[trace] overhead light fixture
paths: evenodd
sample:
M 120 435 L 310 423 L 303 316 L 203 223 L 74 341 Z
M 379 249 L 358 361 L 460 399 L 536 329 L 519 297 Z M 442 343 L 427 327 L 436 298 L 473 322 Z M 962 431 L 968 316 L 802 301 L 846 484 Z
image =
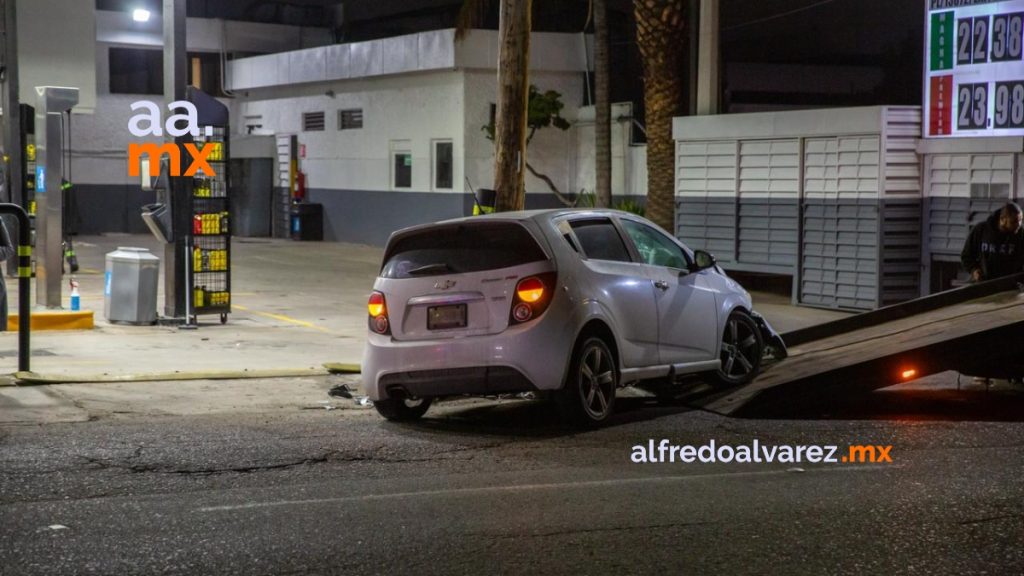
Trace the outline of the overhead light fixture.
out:
M 137 22 L 148 22 L 150 18 L 151 14 L 149 10 L 139 8 L 134 10 L 132 14 L 133 20 Z

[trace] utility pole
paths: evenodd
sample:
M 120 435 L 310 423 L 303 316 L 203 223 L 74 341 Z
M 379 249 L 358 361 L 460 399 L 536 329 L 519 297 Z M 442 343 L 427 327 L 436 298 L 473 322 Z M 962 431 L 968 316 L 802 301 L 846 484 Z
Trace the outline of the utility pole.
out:
M 531 0 L 500 0 L 499 31 L 498 93 L 495 123 L 495 136 L 496 150 L 494 187 L 496 191 L 496 211 L 523 210 L 525 201 L 524 176 L 526 157 L 526 129 L 527 123 L 529 46 L 531 26 Z

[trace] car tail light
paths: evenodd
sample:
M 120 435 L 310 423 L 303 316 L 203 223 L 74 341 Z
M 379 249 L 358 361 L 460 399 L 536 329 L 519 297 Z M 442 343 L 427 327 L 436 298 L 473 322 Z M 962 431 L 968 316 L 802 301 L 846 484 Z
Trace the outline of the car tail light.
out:
M 527 303 L 535 303 L 544 297 L 545 287 L 543 283 L 538 277 L 531 277 L 520 281 L 517 285 L 516 289 L 516 293 L 519 299 Z
M 368 323 L 370 330 L 380 334 L 390 334 L 390 327 L 385 297 L 382 293 L 375 291 L 371 293 L 368 302 Z
M 510 316 L 510 326 L 526 322 L 541 316 L 548 306 L 553 298 L 556 285 L 556 273 L 550 272 L 523 278 L 517 283 Z

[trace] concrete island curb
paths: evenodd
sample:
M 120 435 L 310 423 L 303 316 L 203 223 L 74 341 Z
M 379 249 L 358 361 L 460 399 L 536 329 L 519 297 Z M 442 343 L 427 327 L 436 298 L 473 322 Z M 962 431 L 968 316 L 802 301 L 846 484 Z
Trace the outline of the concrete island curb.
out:
M 18 372 L 14 374 L 15 385 L 22 386 L 65 384 L 145 382 L 170 381 L 260 379 L 275 378 L 323 376 L 331 373 L 325 369 L 306 368 L 298 369 L 234 370 L 135 374 L 67 375 L 54 374 L 49 375 L 32 372 Z
M 322 366 L 332 374 L 357 374 L 361 373 L 361 365 L 354 363 L 326 363 Z
M 321 368 L 273 369 L 247 370 L 202 371 L 188 372 L 180 371 L 160 373 L 122 374 L 96 374 L 88 375 L 66 374 L 43 374 L 30 371 L 22 371 L 7 375 L 0 375 L 0 385 L 28 386 L 62 384 L 147 382 L 168 381 L 263 379 L 276 378 L 321 376 L 343 374 L 360 374 L 360 365 L 356 363 L 324 363 Z

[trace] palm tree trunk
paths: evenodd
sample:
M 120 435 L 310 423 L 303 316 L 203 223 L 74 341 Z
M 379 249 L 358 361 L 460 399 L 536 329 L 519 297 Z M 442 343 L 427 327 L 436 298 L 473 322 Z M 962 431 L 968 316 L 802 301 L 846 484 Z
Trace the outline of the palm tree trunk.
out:
M 684 28 L 685 0 L 634 0 L 634 10 L 637 27 L 637 41 L 643 63 L 645 112 L 646 118 L 648 185 L 646 216 L 667 231 L 675 234 L 675 146 L 672 137 L 672 118 L 683 113 L 684 83 L 681 73 L 684 44 L 683 40 Z
M 495 126 L 496 158 L 494 188 L 496 192 L 496 211 L 522 210 L 525 200 L 523 167 L 526 159 L 526 131 L 527 123 L 529 43 L 531 26 L 531 0 L 501 0 L 499 18 L 499 37 L 500 47 L 498 69 L 498 93 Z
M 608 49 L 607 0 L 593 0 L 594 20 L 595 88 L 595 119 L 596 183 L 595 198 L 597 207 L 612 207 L 611 175 L 611 121 L 609 95 L 609 60 Z

